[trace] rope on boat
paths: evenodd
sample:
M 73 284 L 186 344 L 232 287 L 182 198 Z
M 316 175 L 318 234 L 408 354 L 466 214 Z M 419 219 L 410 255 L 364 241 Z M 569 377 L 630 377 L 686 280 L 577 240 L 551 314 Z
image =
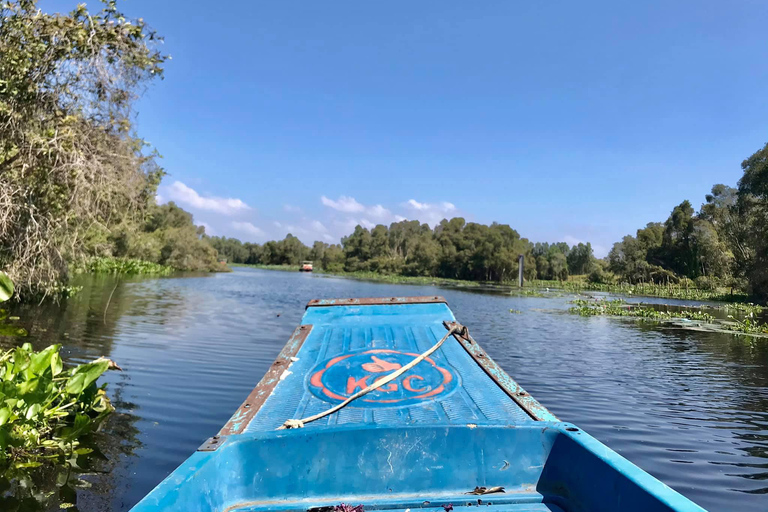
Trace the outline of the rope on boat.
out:
M 303 428 L 306 424 L 317 420 L 334 413 L 340 410 L 355 400 L 371 392 L 388 383 L 407 372 L 434 352 L 453 334 L 461 334 L 465 332 L 467 328 L 457 323 L 448 326 L 448 333 L 434 345 L 404 366 L 383 378 L 376 381 L 372 384 L 354 394 L 341 403 L 327 410 L 303 419 L 289 419 L 277 430 L 288 429 Z

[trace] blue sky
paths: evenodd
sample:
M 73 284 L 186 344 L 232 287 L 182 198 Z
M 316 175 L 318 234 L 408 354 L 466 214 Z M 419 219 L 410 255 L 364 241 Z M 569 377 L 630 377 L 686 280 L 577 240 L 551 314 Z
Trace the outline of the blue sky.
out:
M 164 50 L 172 55 L 164 80 L 153 85 L 139 103 L 138 131 L 160 151 L 168 175 L 160 192 L 161 199 L 178 201 L 214 234 L 261 242 L 293 233 L 309 243 L 317 238 L 335 242 L 358 222 L 367 225 L 407 218 L 433 223 L 443 217 L 460 215 L 471 221 L 507 223 L 532 241 L 591 241 L 601 257 L 615 241 L 651 221 L 664 220 L 674 205 L 687 198 L 698 208 L 713 183 L 735 184 L 741 174 L 740 162 L 768 141 L 768 3 L 763 0 L 610 2 L 434 1 L 219 2 L 127 0 L 121 8 L 132 17 L 142 17 L 165 37 Z M 75 3 L 58 0 L 45 3 L 66 11 Z

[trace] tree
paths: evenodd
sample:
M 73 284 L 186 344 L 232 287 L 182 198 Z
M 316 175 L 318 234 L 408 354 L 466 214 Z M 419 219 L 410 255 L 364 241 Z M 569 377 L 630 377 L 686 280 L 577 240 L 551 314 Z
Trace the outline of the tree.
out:
M 737 205 L 741 224 L 744 230 L 742 250 L 745 254 L 744 261 L 745 274 L 748 280 L 751 291 L 763 299 L 768 298 L 768 144 L 741 163 L 744 174 L 738 183 L 739 195 Z
M 131 120 L 134 101 L 148 82 L 162 75 L 165 56 L 153 48 L 159 38 L 140 20 L 127 20 L 110 0 L 100 12 L 89 12 L 83 3 L 67 15 L 40 13 L 35 0 L 17 0 L 0 3 L 0 268 L 5 268 L 21 292 L 49 292 L 67 277 L 67 263 L 91 255 L 111 252 L 110 234 L 117 230 L 137 230 L 154 201 L 155 190 L 164 172 L 156 166 L 153 155 L 144 155 L 145 142 L 133 136 Z
M 569 274 L 578 275 L 588 274 L 592 268 L 594 260 L 593 250 L 591 245 L 588 241 L 586 244 L 581 243 L 571 248 L 566 257 Z
M 699 275 L 698 257 L 696 248 L 691 239 L 694 228 L 694 210 L 689 201 L 685 200 L 673 209 L 665 224 L 661 250 L 664 264 L 663 266 L 670 269 L 679 275 L 693 278 Z
M 371 235 L 368 229 L 358 225 L 351 235 L 342 239 L 342 245 L 344 249 L 345 263 L 345 271 L 363 271 L 369 269 L 368 261 L 371 255 Z

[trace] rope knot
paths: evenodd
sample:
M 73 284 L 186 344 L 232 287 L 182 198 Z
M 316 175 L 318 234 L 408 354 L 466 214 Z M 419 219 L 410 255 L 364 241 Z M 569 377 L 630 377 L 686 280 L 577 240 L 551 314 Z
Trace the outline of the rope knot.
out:
M 285 429 L 291 429 L 304 428 L 304 423 L 302 420 L 298 419 L 289 419 L 284 422 L 283 427 Z

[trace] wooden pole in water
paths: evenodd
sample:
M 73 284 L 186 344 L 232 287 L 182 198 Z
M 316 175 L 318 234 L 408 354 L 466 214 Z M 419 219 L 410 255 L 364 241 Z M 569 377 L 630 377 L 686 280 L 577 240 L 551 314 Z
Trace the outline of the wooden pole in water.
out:
M 524 255 L 520 254 L 518 259 L 519 261 L 519 287 L 523 287 L 524 264 Z

